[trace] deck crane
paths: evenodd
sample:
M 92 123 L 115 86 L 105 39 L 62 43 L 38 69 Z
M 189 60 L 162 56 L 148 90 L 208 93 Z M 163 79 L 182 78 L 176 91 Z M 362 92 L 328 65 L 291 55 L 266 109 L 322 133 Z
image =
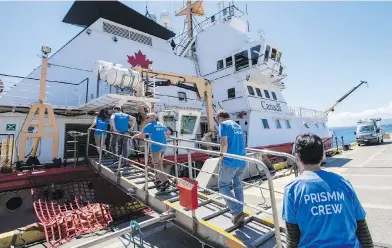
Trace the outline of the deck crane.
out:
M 327 115 L 331 112 L 334 112 L 334 108 L 346 98 L 357 89 L 363 84 L 369 85 L 368 84 L 366 81 L 360 81 L 360 83 L 356 86 L 353 88 L 342 97 L 334 104 L 329 108 L 325 111 Z
M 210 133 L 214 136 L 215 125 L 214 124 L 215 122 L 213 114 L 212 90 L 212 86 L 209 81 L 202 77 L 195 77 L 187 75 L 159 71 L 150 69 L 146 69 L 139 66 L 135 66 L 131 70 L 138 72 L 144 80 L 148 80 L 148 78 L 154 78 L 163 81 L 156 81 L 154 86 L 175 86 L 196 92 L 199 98 L 206 101 L 206 108 L 208 127 L 208 133 Z

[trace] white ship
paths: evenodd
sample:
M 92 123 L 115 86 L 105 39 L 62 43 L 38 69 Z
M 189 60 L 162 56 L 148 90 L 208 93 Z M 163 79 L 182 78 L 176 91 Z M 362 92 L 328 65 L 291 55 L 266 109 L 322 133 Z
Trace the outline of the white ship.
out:
M 152 17 L 147 17 L 117 1 L 103 2 L 78 1 L 74 3 L 63 19 L 64 23 L 85 28 L 48 59 L 46 102 L 52 104 L 58 122 L 59 134 L 59 158 L 73 157 L 73 152 L 67 154 L 67 131 L 74 130 L 85 132 L 92 122 L 96 111 L 116 105 L 132 93 L 108 84 L 103 80 L 98 80 L 97 72 L 94 67 L 98 61 L 106 61 L 118 64 L 129 69 L 137 65 L 155 70 L 204 77 L 212 83 L 214 109 L 222 108 L 229 111 L 232 118 L 241 125 L 246 134 L 246 146 L 253 148 L 265 148 L 286 152 L 291 152 L 293 142 L 298 134 L 305 132 L 315 133 L 324 140 L 326 150 L 332 147 L 332 137 L 326 125 L 328 112 L 290 107 L 284 97 L 283 92 L 286 86 L 283 81 L 286 77 L 280 48 L 273 45 L 262 37 L 258 40 L 249 41 L 246 21 L 242 19 L 243 13 L 234 5 L 230 5 L 202 22 L 197 24 L 191 22 L 193 15 L 204 15 L 201 2 L 194 3 L 191 13 L 187 7 L 178 15 L 185 15 L 189 29 L 184 33 L 177 35 L 159 23 Z M 193 139 L 201 137 L 207 130 L 204 102 L 200 101 L 196 93 L 187 87 L 156 86 L 151 93 L 155 100 L 155 110 L 165 124 L 177 132 L 180 138 Z M 41 67 L 37 67 L 26 77 L 0 97 L 0 125 L 3 129 L 2 134 L 11 134 L 17 139 L 31 104 L 37 102 L 39 91 L 39 82 Z M 52 141 L 42 139 L 36 154 L 43 163 L 52 161 Z M 79 157 L 85 156 L 83 139 L 79 145 Z M 34 141 L 27 142 L 26 155 L 32 150 Z M 135 113 L 135 109 L 127 109 L 126 101 L 123 106 L 126 110 Z

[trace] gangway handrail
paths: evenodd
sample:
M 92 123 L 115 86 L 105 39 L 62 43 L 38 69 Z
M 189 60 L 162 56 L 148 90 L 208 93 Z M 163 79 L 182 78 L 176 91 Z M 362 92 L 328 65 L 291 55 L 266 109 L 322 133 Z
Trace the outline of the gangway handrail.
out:
M 134 226 L 130 226 L 122 229 L 111 233 L 106 234 L 98 238 L 94 239 L 73 247 L 71 248 L 87 248 L 118 237 L 122 236 L 126 234 L 132 234 L 136 231 Z M 142 228 L 155 224 L 159 222 L 169 220 L 175 216 L 172 214 L 165 214 L 154 218 L 147 220 L 143 222 L 139 223 L 139 227 Z
M 272 178 L 270 173 L 266 165 L 262 161 L 252 158 L 232 154 L 200 149 L 197 148 L 183 147 L 187 152 L 188 156 L 188 163 L 189 177 L 192 179 L 191 151 L 202 153 L 205 153 L 209 155 L 214 155 L 222 157 L 226 157 L 249 162 L 252 162 L 261 166 L 265 172 L 267 179 L 269 188 L 272 212 L 274 229 L 277 248 L 281 248 L 282 246 L 281 241 L 279 219 L 277 214 L 276 201 L 274 193 L 274 187 Z M 172 178 L 173 177 L 179 180 L 186 182 L 186 181 L 180 178 L 176 177 L 154 168 L 148 168 L 149 145 L 155 144 L 160 146 L 174 148 L 179 148 L 179 146 L 172 145 L 168 144 L 164 144 L 147 139 L 144 139 L 145 155 L 145 165 L 141 165 L 145 167 L 145 185 L 144 190 L 147 198 L 149 193 L 148 190 L 148 170 L 152 170 L 165 175 Z M 206 188 L 199 186 L 198 187 L 215 194 L 220 196 L 225 199 L 235 202 L 244 206 L 247 206 L 265 213 L 272 214 L 259 207 L 243 202 L 238 201 L 238 200 Z M 119 177 L 121 177 L 121 164 L 123 159 L 132 163 L 133 163 L 137 162 L 115 154 L 105 149 L 100 149 L 99 156 L 99 166 L 101 166 L 102 151 L 108 152 L 115 155 L 119 157 L 118 165 L 118 169 Z M 132 137 L 130 135 L 110 132 L 106 131 L 106 133 L 110 133 L 115 135 L 119 135 L 130 138 Z M 192 212 L 192 216 L 195 216 L 194 209 Z M 103 139 L 101 139 L 101 146 L 102 148 Z M 88 145 L 86 151 L 88 154 Z M 136 167 L 132 164 L 129 164 L 134 167 Z M 88 138 L 90 134 L 88 131 Z
M 296 158 L 293 156 L 287 153 L 277 152 L 269 150 L 265 150 L 249 148 L 250 149 L 246 148 L 246 150 L 254 150 L 254 153 L 249 153 L 246 154 L 246 156 L 250 156 L 255 155 L 255 153 L 264 153 L 268 154 L 269 153 L 272 155 L 279 156 L 283 156 L 288 158 L 295 159 L 294 164 L 298 167 L 297 165 Z M 249 183 L 242 181 L 242 183 L 246 186 L 256 187 L 256 188 L 268 190 L 268 189 L 259 185 L 255 184 Z M 188 166 L 183 163 L 178 163 L 178 162 L 163 158 L 164 161 L 169 162 L 176 166 L 179 165 L 187 168 Z M 197 168 L 192 168 L 192 170 L 194 170 L 208 174 L 216 176 L 219 176 L 219 174 L 202 170 Z M 174 141 L 173 142 L 177 140 L 183 141 L 187 141 L 189 140 L 173 137 L 175 138 L 171 137 L 166 140 Z M 199 143 L 207 144 L 207 145 L 211 144 L 220 147 L 220 144 L 207 142 L 197 141 Z M 144 154 L 144 152 L 134 149 L 130 148 L 128 149 L 136 152 L 140 154 Z M 278 191 L 273 191 L 276 193 L 283 194 L 282 192 Z M 178 178 L 177 166 L 176 169 L 176 175 Z M 139 133 L 136 131 L 131 131 L 134 133 Z M 98 129 L 91 128 L 91 130 L 96 130 Z M 101 131 L 106 132 L 108 131 L 102 130 L 98 130 Z M 191 142 L 195 140 L 193 140 L 188 141 Z M 94 147 L 98 148 L 99 147 L 94 146 Z

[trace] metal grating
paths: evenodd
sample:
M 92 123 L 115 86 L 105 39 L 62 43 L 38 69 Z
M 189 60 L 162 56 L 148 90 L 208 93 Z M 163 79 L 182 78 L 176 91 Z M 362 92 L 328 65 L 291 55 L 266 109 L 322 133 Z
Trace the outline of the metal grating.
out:
M 129 31 L 123 28 L 119 27 L 116 26 L 105 22 L 103 22 L 103 31 L 109 33 L 123 37 L 129 39 Z
M 152 41 L 151 37 L 150 37 L 140 34 L 130 31 L 130 35 L 129 39 L 130 39 L 137 42 L 142 43 L 147 45 L 152 46 Z
M 138 42 L 147 45 L 152 46 L 152 38 L 145 35 L 130 31 L 129 31 L 125 29 L 106 22 L 103 22 L 103 31 L 109 33 Z

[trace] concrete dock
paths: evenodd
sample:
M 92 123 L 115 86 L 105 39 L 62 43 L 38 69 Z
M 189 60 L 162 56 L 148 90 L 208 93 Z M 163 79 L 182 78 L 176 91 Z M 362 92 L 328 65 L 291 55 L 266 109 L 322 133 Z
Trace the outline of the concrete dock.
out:
M 343 153 L 327 159 L 327 163 L 323 166 L 325 170 L 331 171 L 339 174 L 348 179 L 352 183 L 363 206 L 367 214 L 367 220 L 373 239 L 377 247 L 392 247 L 392 237 L 389 233 L 392 221 L 392 140 L 386 140 L 383 144 L 379 145 L 354 147 L 350 150 Z M 126 247 L 130 241 L 131 248 L 136 243 L 136 247 L 190 247 L 202 247 L 198 241 L 177 227 L 170 223 L 160 223 L 143 230 L 144 235 L 144 245 L 140 246 L 140 239 L 136 236 L 134 244 L 129 236 L 122 236 L 93 247 L 108 247 L 112 248 L 121 247 Z M 245 201 L 250 204 L 254 205 L 258 205 L 265 208 L 267 212 L 270 211 L 270 203 L 268 190 L 253 187 L 245 188 Z M 292 175 L 281 177 L 274 180 L 275 192 L 276 199 L 278 203 L 279 216 L 281 216 L 283 193 L 284 186 L 294 178 L 293 173 Z M 124 223 L 113 228 L 99 233 L 89 235 L 75 240 L 61 247 L 72 247 L 76 245 L 98 237 L 104 232 L 108 232 L 125 227 L 128 223 Z M 260 217 L 273 219 L 271 215 L 264 213 L 260 213 L 250 208 L 245 209 Z M 277 175 L 285 174 L 289 170 L 280 170 Z M 267 183 L 259 181 L 260 185 L 267 188 Z M 280 225 L 283 226 L 284 222 L 280 219 Z M 40 244 L 33 247 L 45 247 Z M 217 200 L 224 201 L 216 197 Z

